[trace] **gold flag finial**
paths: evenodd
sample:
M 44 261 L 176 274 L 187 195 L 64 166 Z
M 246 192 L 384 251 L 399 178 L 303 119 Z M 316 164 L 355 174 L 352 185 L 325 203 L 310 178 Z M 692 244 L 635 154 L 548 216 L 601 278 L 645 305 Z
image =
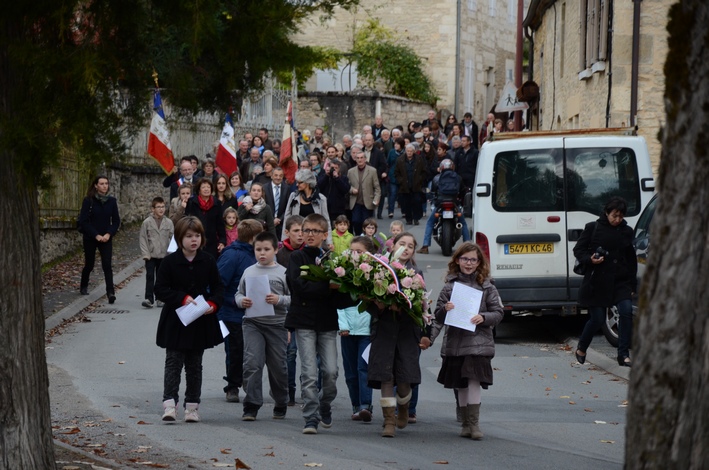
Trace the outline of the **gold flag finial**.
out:
M 156 70 L 154 68 L 153 71 L 152 76 L 153 78 L 155 83 L 155 87 L 158 88 L 159 88 L 158 81 L 158 74 Z

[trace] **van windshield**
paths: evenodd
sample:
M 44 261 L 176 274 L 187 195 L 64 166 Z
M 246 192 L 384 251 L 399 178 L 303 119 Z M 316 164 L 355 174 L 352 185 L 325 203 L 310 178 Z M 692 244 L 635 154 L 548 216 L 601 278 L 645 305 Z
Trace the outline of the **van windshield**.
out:
M 568 211 L 582 211 L 594 214 L 599 214 L 602 208 L 611 197 L 616 196 L 622 197 L 627 201 L 628 207 L 626 216 L 634 216 L 640 213 L 641 205 L 641 199 L 639 187 L 639 180 L 635 153 L 630 148 L 598 148 L 594 149 L 566 149 L 567 172 L 574 175 L 574 179 L 568 179 Z M 573 183 L 578 180 L 578 184 Z
M 494 208 L 501 212 L 513 212 L 556 211 L 563 210 L 563 201 L 560 197 L 563 183 L 562 179 L 557 176 L 557 172 L 561 165 L 561 149 L 543 149 L 506 152 L 497 153 L 495 162 L 492 193 Z

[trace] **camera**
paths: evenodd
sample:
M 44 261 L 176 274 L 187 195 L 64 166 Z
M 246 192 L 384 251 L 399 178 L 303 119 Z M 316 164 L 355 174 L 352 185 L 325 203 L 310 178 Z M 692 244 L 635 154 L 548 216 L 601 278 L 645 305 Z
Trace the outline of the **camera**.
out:
M 334 176 L 335 168 L 334 166 L 330 166 L 329 171 L 329 176 Z
M 609 252 L 602 247 L 600 245 L 596 250 L 594 254 L 595 257 L 597 258 L 604 257 L 609 255 Z

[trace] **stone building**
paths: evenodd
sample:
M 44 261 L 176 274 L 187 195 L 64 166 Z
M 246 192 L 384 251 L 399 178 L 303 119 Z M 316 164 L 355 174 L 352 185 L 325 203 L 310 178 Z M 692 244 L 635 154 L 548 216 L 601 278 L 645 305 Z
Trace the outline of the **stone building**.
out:
M 422 57 L 440 99 L 436 108 L 453 112 L 460 119 L 465 112 L 471 111 L 476 122 L 483 121 L 488 111 L 496 102 L 506 82 L 513 79 L 516 34 L 517 0 L 432 0 L 428 2 L 395 0 L 363 0 L 355 11 L 337 10 L 331 19 L 323 23 L 316 18 L 306 22 L 294 38 L 297 43 L 305 45 L 327 45 L 345 52 L 351 49 L 354 28 L 372 18 L 379 19 L 383 25 L 394 31 Z M 324 71 L 311 79 L 306 86 L 308 91 L 351 91 L 357 86 L 356 65 L 336 71 Z M 387 108 L 382 107 L 383 117 L 387 123 Z M 425 115 L 411 118 L 425 119 Z
M 532 0 L 523 25 L 531 34 L 533 47 L 531 79 L 539 86 L 539 100 L 532 108 L 532 128 L 546 130 L 638 126 L 638 134 L 644 136 L 647 141 L 653 166 L 656 173 L 660 155 L 659 130 L 665 121 L 663 68 L 668 50 L 666 25 L 668 11 L 673 0 L 656 0 L 651 2 L 600 0 Z

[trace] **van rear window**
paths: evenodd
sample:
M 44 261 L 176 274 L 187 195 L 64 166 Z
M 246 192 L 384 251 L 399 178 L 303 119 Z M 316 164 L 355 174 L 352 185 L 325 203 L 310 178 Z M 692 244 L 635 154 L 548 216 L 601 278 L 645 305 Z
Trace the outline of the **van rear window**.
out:
M 517 212 L 556 211 L 563 210 L 563 201 L 560 196 L 563 189 L 563 180 L 557 176 L 557 170 L 560 166 L 561 149 L 546 149 L 544 150 L 531 150 L 507 152 L 502 152 L 496 155 L 494 170 L 492 196 L 495 210 L 502 212 Z
M 636 156 L 632 149 L 626 148 L 598 148 L 594 149 L 566 149 L 567 174 L 574 176 L 568 179 L 568 211 L 583 211 L 598 215 L 606 203 L 613 196 L 621 196 L 627 201 L 628 209 L 626 216 L 634 216 L 639 214 L 641 207 L 641 200 Z

